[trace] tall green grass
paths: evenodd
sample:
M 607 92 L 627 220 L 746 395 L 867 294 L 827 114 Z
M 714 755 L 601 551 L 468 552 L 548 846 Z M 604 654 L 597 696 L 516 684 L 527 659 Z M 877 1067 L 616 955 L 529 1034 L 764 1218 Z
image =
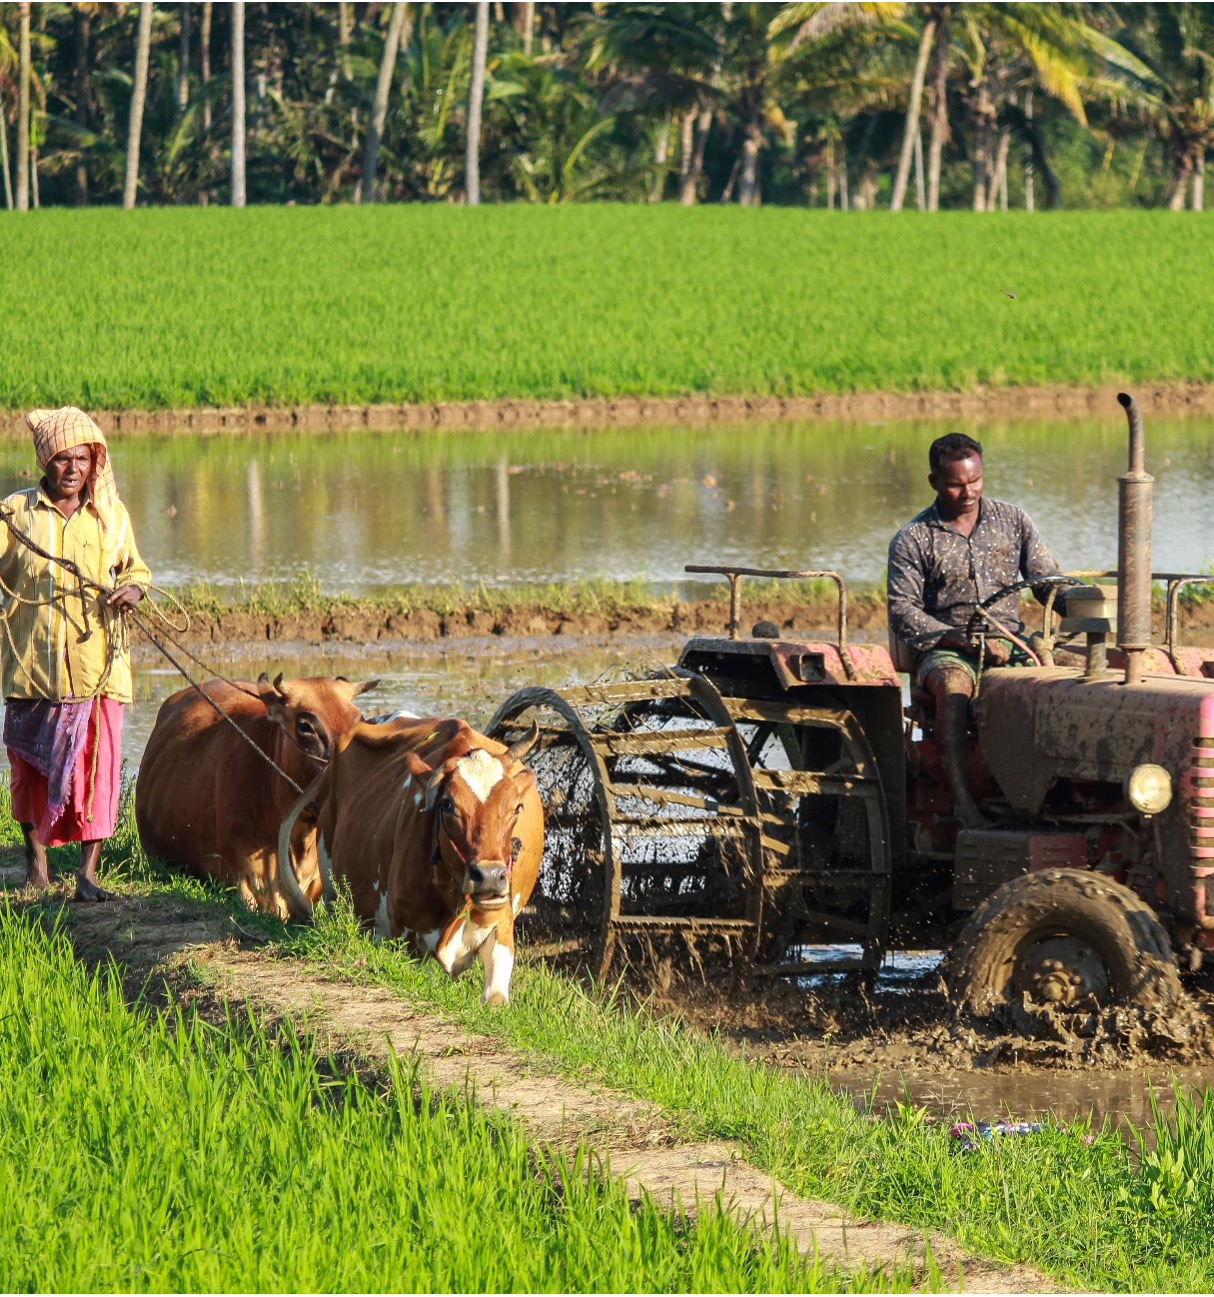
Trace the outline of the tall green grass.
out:
M 360 983 L 431 1009 L 523 1056 L 537 1070 L 603 1084 L 662 1106 L 687 1139 L 736 1139 L 751 1161 L 797 1193 L 836 1202 L 859 1214 L 944 1230 L 980 1256 L 1035 1265 L 1071 1287 L 1121 1291 L 1212 1291 L 1214 1262 L 1208 1243 L 1214 1212 L 1214 1095 L 1178 1091 L 1173 1115 L 1158 1107 L 1140 1145 L 1079 1121 L 1026 1139 L 1006 1139 L 966 1155 L 923 1110 L 906 1105 L 890 1118 L 875 1120 L 815 1075 L 775 1070 L 740 1058 L 720 1039 L 691 1031 L 673 1019 L 658 1020 L 558 975 L 523 951 L 506 1012 L 484 1008 L 474 975 L 452 983 L 433 961 L 419 962 L 394 943 L 372 943 L 361 933 L 348 904 L 324 908 L 315 927 L 283 929 L 277 922 L 255 916 L 211 886 L 176 878 L 142 855 L 127 802 L 116 834 L 103 851 L 102 881 L 138 891 L 215 901 L 270 938 L 266 955 L 329 977 Z M 0 836 L 18 839 L 7 816 L 7 786 L 0 788 Z M 53 866 L 74 868 L 74 848 L 52 852 Z M 0 1065 L 4 1057 L 5 1008 L 0 1002 Z M 6 941 L 0 924 L 0 988 Z
M 558 207 L 377 206 L 370 208 L 44 211 L 0 222 L 0 355 L 0 408 L 55 404 L 155 408 L 254 403 L 345 403 L 689 393 L 787 395 L 838 391 L 956 389 L 982 384 L 1214 379 L 1214 342 L 1206 280 L 1211 216 L 1146 212 L 901 214 L 592 205 Z
M 1214 1283 L 1214 1259 L 1208 1246 L 1214 1213 L 1214 1090 L 1203 1098 L 1181 1093 L 1175 1118 L 1157 1109 L 1140 1157 L 1112 1128 L 1092 1131 L 1087 1122 L 1073 1122 L 1026 1139 L 1008 1139 L 962 1156 L 944 1128 L 928 1121 L 926 1111 L 905 1105 L 892 1119 L 872 1120 L 820 1078 L 757 1065 L 737 1056 L 720 1040 L 606 1001 L 525 956 L 514 974 L 510 1011 L 498 1014 L 481 1006 L 475 977 L 452 983 L 433 962 L 419 963 L 394 944 L 374 944 L 360 933 L 348 906 L 323 913 L 317 926 L 287 935 L 282 955 L 315 961 L 327 974 L 389 988 L 413 1004 L 428 1004 L 529 1058 L 533 1064 L 582 1080 L 593 1079 L 658 1104 L 678 1118 L 688 1138 L 735 1138 L 755 1164 L 798 1193 L 842 1204 L 858 1214 L 945 1230 L 979 1255 L 1037 1266 L 1071 1287 L 1123 1291 L 1210 1291 Z
M 786 1239 L 758 1236 L 712 1203 L 691 1224 L 646 1200 L 634 1209 L 623 1186 L 582 1149 L 567 1157 L 530 1148 L 519 1127 L 476 1106 L 436 1095 L 394 1063 L 381 1090 L 343 1073 L 289 1026 L 271 1033 L 253 1018 L 233 1017 L 218 1028 L 181 1009 L 156 1018 L 127 1008 L 119 979 L 85 975 L 62 932 L 52 933 L 0 906 L 0 1124 L 0 1272 L 9 1291 L 830 1291 L 908 1283 L 911 1273 L 841 1275 L 813 1258 L 803 1262 Z

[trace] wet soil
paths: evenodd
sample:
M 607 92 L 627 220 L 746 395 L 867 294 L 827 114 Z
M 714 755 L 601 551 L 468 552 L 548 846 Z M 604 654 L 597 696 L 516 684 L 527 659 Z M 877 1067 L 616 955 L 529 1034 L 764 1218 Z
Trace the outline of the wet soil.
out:
M 459 1088 L 484 1105 L 502 1109 L 523 1123 L 532 1139 L 559 1149 L 582 1143 L 609 1160 L 637 1197 L 644 1193 L 689 1215 L 719 1192 L 739 1216 L 764 1229 L 778 1220 L 801 1249 L 846 1268 L 912 1266 L 927 1283 L 934 1265 L 947 1286 L 992 1292 L 1057 1291 L 1057 1284 L 1029 1267 L 995 1264 L 966 1253 L 945 1236 L 887 1222 L 856 1219 L 830 1203 L 796 1197 L 748 1163 L 734 1144 L 689 1142 L 675 1120 L 655 1107 L 600 1086 L 579 1084 L 540 1072 L 529 1061 L 377 987 L 335 982 L 317 971 L 274 958 L 264 939 L 212 905 L 127 895 L 105 905 L 71 904 L 63 891 L 63 925 L 79 956 L 90 965 L 118 972 L 131 999 L 190 1002 L 221 1024 L 231 1002 L 244 1002 L 269 1016 L 304 1022 L 340 1062 L 376 1064 L 390 1050 L 415 1059 L 435 1086 Z M 18 870 L 6 868 L 0 878 L 11 885 L 20 880 Z
M 727 635 L 728 605 L 716 599 L 640 604 L 597 612 L 556 611 L 537 604 L 508 605 L 493 611 L 472 604 L 451 612 L 419 607 L 403 613 L 369 601 L 276 615 L 239 608 L 189 613 L 189 629 L 179 636 L 186 642 L 215 644 L 254 641 L 369 644 L 402 642 L 431 644 L 449 640 L 485 637 L 570 640 L 598 637 L 614 640 L 655 634 L 692 635 Z M 773 621 L 784 637 L 835 636 L 837 606 L 833 601 L 797 602 L 757 599 L 744 604 L 742 633 L 761 620 Z M 885 643 L 886 621 L 884 595 L 866 592 L 848 599 L 848 634 L 851 642 Z M 1214 629 L 1214 600 L 1181 608 L 1181 643 L 1206 642 Z M 1036 605 L 1026 605 L 1021 614 L 1033 626 Z M 1162 609 L 1156 609 L 1156 624 L 1162 623 Z
M 1070 1015 L 1033 1013 L 1017 1009 L 984 1020 L 958 1011 L 948 1001 L 939 974 L 934 972 L 867 990 L 858 981 L 841 977 L 817 979 L 831 984 L 806 989 L 784 979 L 722 990 L 720 982 L 670 976 L 649 981 L 645 990 L 650 1010 L 677 1015 L 700 1029 L 715 1031 L 749 1057 L 782 1066 L 802 1067 L 815 1073 L 862 1070 L 870 1075 L 906 1069 L 946 1072 L 1139 1071 L 1155 1067 L 1210 1069 L 1209 1083 L 1214 1085 L 1214 974 L 1189 982 L 1184 999 L 1165 1008 Z
M 817 418 L 837 420 L 983 417 L 1071 417 L 1109 410 L 1117 388 L 1055 386 L 991 386 L 953 392 L 879 392 L 826 394 L 791 398 L 752 396 L 613 397 L 566 400 L 507 399 L 416 404 L 267 406 L 146 411 L 134 410 L 90 411 L 103 427 L 122 433 L 243 433 L 294 430 L 302 431 L 496 429 L 556 426 L 629 426 Z M 1135 394 L 1143 407 L 1181 415 L 1214 412 L 1214 385 L 1182 381 L 1135 385 Z M 23 410 L 0 414 L 0 435 L 26 436 Z

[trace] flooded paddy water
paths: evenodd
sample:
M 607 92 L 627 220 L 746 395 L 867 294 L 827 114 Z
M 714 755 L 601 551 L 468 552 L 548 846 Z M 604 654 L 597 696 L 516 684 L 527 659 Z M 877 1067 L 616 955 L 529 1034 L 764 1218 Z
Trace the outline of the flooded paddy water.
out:
M 330 593 L 376 594 L 404 584 L 462 585 L 466 588 L 638 579 L 692 597 L 706 591 L 682 572 L 689 561 L 840 570 L 859 588 L 881 582 L 889 537 L 930 499 L 925 451 L 932 438 L 955 427 L 984 441 L 989 494 L 1024 505 L 1065 568 L 1115 566 L 1116 478 L 1124 466 L 1124 419 L 1116 409 L 1100 422 L 796 423 L 708 427 L 484 432 L 372 432 L 119 438 L 112 445 L 118 477 L 143 553 L 161 586 L 207 585 L 223 600 L 237 601 L 249 585 L 304 582 Z M 583 683 L 673 661 L 681 641 L 674 636 L 510 639 L 488 636 L 441 643 L 301 644 L 249 641 L 200 649 L 217 670 L 252 679 L 261 671 L 380 678 L 367 709 L 462 715 L 482 726 L 507 696 L 524 685 Z M 940 1116 L 1040 1116 L 1148 1119 L 1151 1084 L 1167 1104 L 1171 1069 L 1003 1067 L 966 1071 L 935 1065 L 921 1049 L 902 1050 L 886 1024 L 877 1029 L 864 1066 L 834 1068 L 833 1081 L 878 1108 L 908 1099 Z M 1156 476 L 1154 565 L 1157 570 L 1203 570 L 1214 558 L 1214 420 L 1153 419 L 1147 408 L 1148 468 Z M 183 682 L 146 646 L 135 653 L 135 701 L 128 714 L 126 757 L 134 769 L 160 703 Z M 29 485 L 32 459 L 25 442 L 0 443 L 0 491 Z M 1186 1085 L 1214 1085 L 1213 1063 L 1175 1070 Z M 821 1022 L 797 1029 L 830 1037 Z M 781 1063 L 779 1046 L 759 1050 Z M 898 972 L 884 975 L 894 994 Z

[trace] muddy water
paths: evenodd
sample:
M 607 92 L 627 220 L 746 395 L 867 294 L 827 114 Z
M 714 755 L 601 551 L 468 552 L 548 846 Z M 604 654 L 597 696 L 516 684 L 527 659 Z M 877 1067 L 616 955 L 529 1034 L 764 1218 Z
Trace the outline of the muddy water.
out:
M 475 726 L 485 726 L 499 705 L 516 690 L 528 685 L 556 686 L 622 677 L 626 673 L 641 673 L 674 660 L 680 640 L 669 636 L 632 639 L 626 646 L 588 639 L 554 651 L 550 640 L 461 639 L 449 648 L 400 645 L 363 650 L 350 646 L 243 643 L 222 651 L 207 646 L 204 659 L 225 675 L 252 680 L 263 670 L 272 676 L 343 675 L 354 680 L 379 679 L 379 686 L 360 700 L 366 715 L 405 709 L 427 716 L 461 715 Z M 151 650 L 138 649 L 134 661 L 135 698 L 126 715 L 123 746 L 125 762 L 132 771 L 136 769 L 161 701 L 184 686 L 184 681 Z
M 1214 1065 L 1209 1067 L 1128 1071 L 1034 1069 L 1021 1072 L 997 1071 L 937 1071 L 924 1068 L 893 1068 L 875 1073 L 870 1070 L 834 1070 L 827 1075 L 832 1086 L 849 1094 L 864 1109 L 884 1114 L 901 1102 L 925 1108 L 931 1116 L 942 1121 L 966 1120 L 993 1121 L 1000 1119 L 1054 1121 L 1062 1124 L 1089 1119 L 1096 1130 L 1106 1122 L 1122 1127 L 1127 1123 L 1142 1132 L 1150 1123 L 1152 1092 L 1162 1112 L 1171 1112 L 1175 1105 L 1173 1083 L 1198 1092 L 1214 1087 Z
M 668 585 L 682 580 L 686 562 L 716 560 L 760 566 L 837 568 L 859 584 L 881 579 L 890 533 L 931 500 L 926 481 L 926 446 L 945 429 L 940 423 L 754 423 L 731 427 L 513 431 L 496 433 L 418 432 L 197 437 L 128 437 L 113 446 L 117 473 L 142 547 L 160 584 L 205 582 L 232 596 L 243 582 L 290 582 L 307 573 L 329 591 L 367 592 L 406 582 L 518 583 L 640 577 Z M 1124 469 L 1124 419 L 1117 409 L 1103 422 L 958 422 L 986 445 L 988 491 L 1026 506 L 1066 568 L 1104 567 L 1115 561 L 1116 475 Z M 1214 514 L 1206 507 L 1214 482 L 1214 419 L 1152 420 L 1148 409 L 1148 467 L 1157 476 L 1155 557 L 1158 570 L 1199 569 L 1214 557 Z M 25 443 L 0 443 L 0 492 L 30 483 L 31 456 Z

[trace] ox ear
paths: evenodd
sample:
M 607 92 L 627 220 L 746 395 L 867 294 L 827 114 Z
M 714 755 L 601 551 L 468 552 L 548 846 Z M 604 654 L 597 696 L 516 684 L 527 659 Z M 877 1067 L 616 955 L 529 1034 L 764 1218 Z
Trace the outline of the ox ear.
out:
M 259 675 L 257 682 L 259 697 L 269 713 L 276 718 L 280 712 L 283 704 L 286 700 L 279 687 L 282 678 L 281 673 L 272 684 L 269 679 L 267 673 L 263 672 Z
M 430 776 L 426 789 L 424 809 L 428 812 L 433 810 L 446 779 L 447 771 L 444 766 L 439 766 Z

